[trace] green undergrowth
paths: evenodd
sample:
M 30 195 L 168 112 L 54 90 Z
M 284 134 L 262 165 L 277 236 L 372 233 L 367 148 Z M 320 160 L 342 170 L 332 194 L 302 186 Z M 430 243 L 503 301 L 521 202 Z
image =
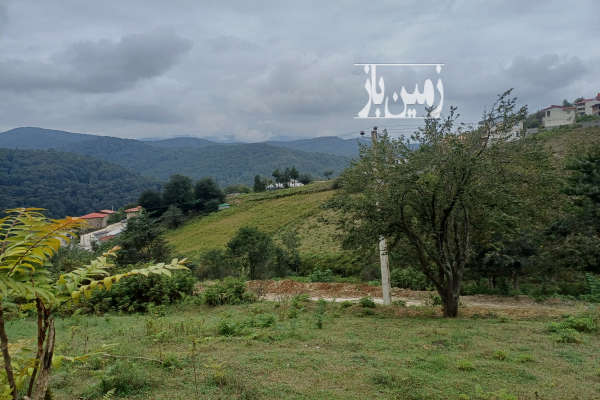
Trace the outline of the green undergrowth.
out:
M 135 399 L 512 399 L 533 399 L 598 398 L 600 394 L 598 312 L 554 318 L 542 317 L 516 319 L 490 314 L 487 318 L 465 317 L 441 319 L 437 308 L 374 305 L 367 298 L 358 303 L 311 302 L 306 296 L 281 297 L 275 302 L 255 302 L 214 307 L 192 304 L 169 306 L 161 314 L 134 314 L 78 315 L 57 320 L 57 354 L 72 355 L 103 352 L 84 363 L 65 364 L 53 374 L 51 388 L 55 399 L 100 399 L 104 397 Z M 29 337 L 35 328 L 35 320 L 11 320 L 7 326 L 9 337 L 16 339 Z M 577 331 L 578 341 L 557 340 L 557 332 L 569 330 Z

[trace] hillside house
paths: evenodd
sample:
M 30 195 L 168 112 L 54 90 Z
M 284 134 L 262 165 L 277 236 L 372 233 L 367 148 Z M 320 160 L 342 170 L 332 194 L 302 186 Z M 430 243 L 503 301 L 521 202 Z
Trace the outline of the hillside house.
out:
M 137 206 L 129 209 L 126 209 L 125 211 L 127 218 L 128 219 L 139 216 L 142 213 L 143 209 L 141 206 Z
M 78 218 L 84 219 L 87 224 L 87 229 L 99 229 L 103 228 L 107 226 L 109 216 L 110 215 L 98 212 L 93 212 L 80 217 Z
M 545 128 L 549 128 L 573 124 L 575 123 L 576 111 L 576 107 L 565 107 L 556 105 L 552 105 L 540 111 L 544 112 L 542 120 L 543 125 Z
M 91 251 L 93 248 L 93 244 L 109 240 L 118 235 L 127 227 L 126 221 L 121 221 L 107 226 L 102 229 L 80 235 L 80 242 L 79 244 L 81 248 Z
M 518 140 L 519 138 L 523 136 L 524 132 L 524 121 L 520 121 L 510 128 L 507 132 L 497 132 L 497 125 L 491 128 L 490 138 L 492 142 L 501 140 L 512 141 Z
M 600 116 L 600 103 L 599 103 L 592 106 L 592 115 L 599 116 Z
M 273 190 L 282 189 L 288 187 L 299 187 L 304 186 L 304 184 L 295 179 L 291 179 L 287 184 L 287 187 L 285 184 L 281 183 L 273 183 L 269 184 L 266 188 L 268 190 Z
M 575 103 L 576 112 L 577 116 L 590 115 L 594 115 L 594 106 L 600 105 L 600 93 L 598 93 L 595 98 L 587 99 L 583 99 Z

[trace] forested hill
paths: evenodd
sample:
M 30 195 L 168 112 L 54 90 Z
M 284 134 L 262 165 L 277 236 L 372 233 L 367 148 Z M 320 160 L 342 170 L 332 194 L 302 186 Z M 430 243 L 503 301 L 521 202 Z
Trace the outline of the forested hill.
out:
M 26 150 L 0 149 L 0 210 L 16 207 L 40 207 L 48 209 L 48 215 L 54 217 L 77 216 L 101 209 L 117 208 L 136 201 L 142 191 L 160 186 L 156 182 L 131 172 L 120 166 L 85 156 L 51 150 Z
M 316 177 L 322 177 L 325 170 L 333 170 L 335 174 L 341 172 L 349 163 L 350 158 L 333 154 L 307 152 L 260 143 L 246 144 L 227 144 L 207 143 L 196 140 L 194 146 L 190 146 L 188 141 L 175 140 L 160 144 L 112 137 L 79 134 L 36 128 L 18 128 L 0 134 L 0 148 L 39 149 L 55 149 L 90 156 L 124 166 L 137 173 L 165 181 L 170 175 L 178 173 L 197 179 L 208 176 L 215 178 L 221 186 L 238 183 L 251 183 L 255 174 L 270 175 L 274 169 L 294 166 L 303 173 L 309 173 Z

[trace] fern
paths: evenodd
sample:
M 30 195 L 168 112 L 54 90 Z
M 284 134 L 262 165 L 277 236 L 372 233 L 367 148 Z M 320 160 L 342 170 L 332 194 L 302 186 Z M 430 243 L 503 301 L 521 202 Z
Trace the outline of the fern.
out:
M 588 288 L 589 294 L 584 298 L 587 300 L 593 302 L 600 302 L 600 277 L 590 273 L 586 273 L 585 277 Z

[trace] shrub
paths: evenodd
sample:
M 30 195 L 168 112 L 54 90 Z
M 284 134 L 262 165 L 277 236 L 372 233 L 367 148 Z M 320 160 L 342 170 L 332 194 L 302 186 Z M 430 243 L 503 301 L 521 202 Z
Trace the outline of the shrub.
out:
M 457 363 L 457 368 L 462 371 L 471 371 L 475 370 L 475 368 L 473 364 L 470 361 L 466 360 L 459 360 Z
M 494 358 L 498 360 L 503 361 L 507 359 L 507 355 L 505 351 L 499 350 L 494 353 Z
M 343 308 L 348 308 L 352 306 L 354 304 L 350 301 L 346 300 L 340 303 L 340 307 Z
M 574 329 L 570 328 L 564 328 L 557 331 L 555 335 L 555 340 L 559 343 L 580 343 L 582 340 L 580 333 Z
M 92 395 L 103 395 L 112 390 L 118 396 L 124 396 L 137 394 L 151 386 L 146 376 L 143 373 L 144 369 L 137 364 L 125 361 L 118 361 L 113 365 L 101 376 L 100 381 L 95 387 L 92 387 Z
M 313 270 L 309 277 L 311 282 L 332 282 L 333 280 L 333 274 L 331 270 L 332 269 L 326 269 L 324 270 L 320 269 L 317 269 Z
M 229 304 L 239 304 L 252 302 L 256 299 L 251 293 L 247 292 L 245 282 L 239 279 L 229 277 L 224 279 L 224 280 L 206 288 L 203 294 L 204 302 L 209 305 L 214 306 Z
M 375 308 L 376 306 L 375 302 L 372 299 L 368 297 L 364 297 L 359 300 L 359 304 L 364 308 Z
M 411 267 L 405 268 L 399 268 L 392 270 L 391 275 L 391 283 L 393 287 L 396 287 L 414 290 L 427 290 L 431 289 L 431 285 L 429 281 L 425 275 L 420 271 L 416 269 Z
M 239 327 L 234 323 L 227 320 L 220 320 L 217 326 L 217 331 L 219 335 L 228 336 L 233 336 L 239 333 Z
M 548 325 L 547 330 L 548 332 L 557 333 L 561 331 L 566 329 L 570 329 L 574 330 L 578 332 L 584 332 L 589 333 L 598 331 L 598 323 L 596 319 L 592 316 L 583 315 L 585 316 L 578 316 L 580 317 L 568 316 L 564 321 L 558 322 L 553 322 Z
M 94 290 L 89 298 L 82 301 L 81 306 L 84 311 L 102 313 L 112 311 L 135 312 L 144 312 L 153 306 L 169 304 L 176 302 L 186 295 L 192 295 L 196 281 L 190 272 L 175 272 L 171 278 L 163 276 L 152 275 L 148 276 L 138 275 L 113 284 L 110 291 Z

